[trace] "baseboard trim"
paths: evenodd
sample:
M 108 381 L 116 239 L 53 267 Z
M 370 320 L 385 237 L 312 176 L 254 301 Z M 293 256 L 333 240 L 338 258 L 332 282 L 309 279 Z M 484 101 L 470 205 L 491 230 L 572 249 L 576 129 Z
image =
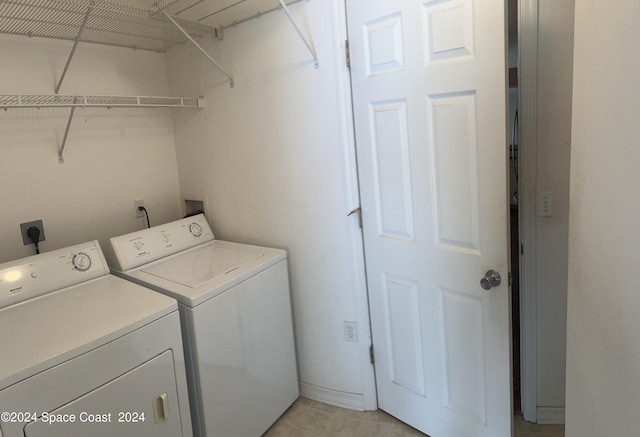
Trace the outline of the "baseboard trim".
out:
M 300 382 L 300 392 L 302 396 L 320 402 L 338 407 L 361 411 L 366 410 L 364 395 L 345 392 L 335 390 L 316 386 L 308 383 Z
M 565 407 L 537 407 L 537 424 L 565 424 Z

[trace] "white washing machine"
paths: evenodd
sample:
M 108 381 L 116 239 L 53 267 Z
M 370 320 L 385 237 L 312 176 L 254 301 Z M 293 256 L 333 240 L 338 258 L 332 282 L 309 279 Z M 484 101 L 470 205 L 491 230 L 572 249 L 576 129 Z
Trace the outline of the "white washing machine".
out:
M 216 240 L 204 216 L 198 215 L 111 239 L 114 260 L 112 264 L 114 273 L 177 299 L 179 303 L 185 349 L 194 434 L 203 437 L 257 437 L 263 434 L 298 397 L 299 391 L 295 355 L 286 256 L 286 251 Z
M 98 242 L 94 241 L 2 264 L 0 269 L 0 434 L 4 437 L 100 437 L 127 436 L 164 437 L 192 437 L 192 430 L 177 301 L 111 275 Z

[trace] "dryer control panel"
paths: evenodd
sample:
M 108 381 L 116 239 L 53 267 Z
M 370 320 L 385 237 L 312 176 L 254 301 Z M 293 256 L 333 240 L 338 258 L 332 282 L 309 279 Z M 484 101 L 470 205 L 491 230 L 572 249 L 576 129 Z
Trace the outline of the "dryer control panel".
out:
M 200 214 L 179 220 L 110 239 L 115 259 L 115 270 L 126 271 L 204 243 L 214 240 L 214 235 L 204 215 Z
M 90 242 L 52 251 L 6 263 L 0 264 L 0 308 L 4 307 L 57 290 L 109 274 L 109 270 L 98 241 Z

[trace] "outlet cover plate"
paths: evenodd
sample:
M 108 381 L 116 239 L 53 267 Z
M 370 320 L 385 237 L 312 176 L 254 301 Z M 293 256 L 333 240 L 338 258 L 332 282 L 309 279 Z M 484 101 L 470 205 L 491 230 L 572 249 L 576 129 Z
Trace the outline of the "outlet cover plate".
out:
M 547 191 L 545 192 L 537 192 L 537 215 L 540 217 L 550 217 L 554 216 L 554 191 Z
M 33 226 L 39 228 L 40 230 L 39 242 L 45 241 L 45 236 L 43 222 L 40 218 L 40 220 L 36 220 L 29 222 L 21 223 L 20 226 L 24 245 L 29 245 L 33 243 L 27 234 L 28 229 Z
M 344 337 L 345 341 L 350 342 L 356 342 L 358 341 L 357 330 L 357 326 L 356 322 L 350 321 L 344 321 L 343 323 Z
M 135 216 L 137 218 L 144 217 L 144 212 L 138 208 L 140 207 L 144 207 L 144 200 L 134 200 Z

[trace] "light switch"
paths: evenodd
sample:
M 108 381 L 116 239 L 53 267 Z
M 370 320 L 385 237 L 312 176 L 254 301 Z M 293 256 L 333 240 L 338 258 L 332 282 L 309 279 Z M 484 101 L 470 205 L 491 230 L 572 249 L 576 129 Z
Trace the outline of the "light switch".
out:
M 538 192 L 537 197 L 537 215 L 540 217 L 550 217 L 554 215 L 554 191 L 548 191 L 546 192 Z

